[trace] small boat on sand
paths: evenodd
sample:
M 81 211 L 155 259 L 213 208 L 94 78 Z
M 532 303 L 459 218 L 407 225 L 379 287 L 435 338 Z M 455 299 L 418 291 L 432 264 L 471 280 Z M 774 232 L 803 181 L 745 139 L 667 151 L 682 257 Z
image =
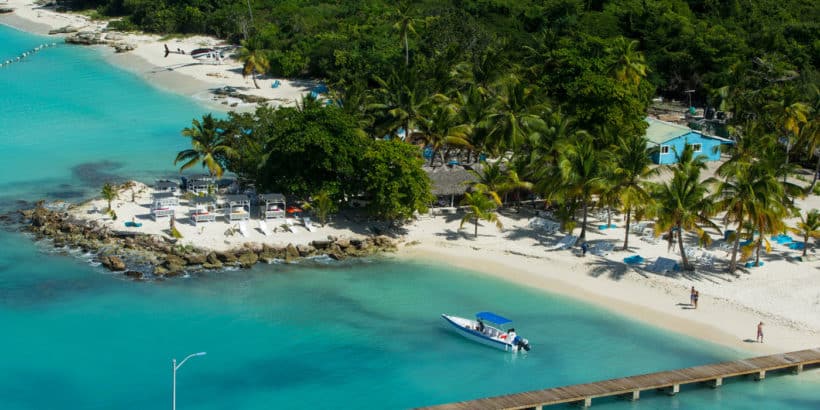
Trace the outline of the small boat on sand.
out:
M 511 323 L 511 320 L 490 312 L 478 312 L 475 320 L 442 314 L 442 318 L 456 330 L 461 335 L 471 340 L 493 347 L 503 350 L 516 352 L 520 350 L 529 351 L 530 347 L 528 340 L 516 335 L 514 328 L 510 328 L 506 332 L 500 329 L 500 326 Z

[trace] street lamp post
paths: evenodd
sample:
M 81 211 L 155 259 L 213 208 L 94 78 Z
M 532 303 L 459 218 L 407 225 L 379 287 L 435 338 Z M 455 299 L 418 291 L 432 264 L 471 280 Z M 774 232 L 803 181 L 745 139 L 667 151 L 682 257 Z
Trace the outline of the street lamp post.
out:
M 200 352 L 194 353 L 189 355 L 182 360 L 178 365 L 176 359 L 172 359 L 172 410 L 176 410 L 176 372 L 186 361 L 192 357 L 197 356 L 201 356 L 206 355 L 206 352 Z

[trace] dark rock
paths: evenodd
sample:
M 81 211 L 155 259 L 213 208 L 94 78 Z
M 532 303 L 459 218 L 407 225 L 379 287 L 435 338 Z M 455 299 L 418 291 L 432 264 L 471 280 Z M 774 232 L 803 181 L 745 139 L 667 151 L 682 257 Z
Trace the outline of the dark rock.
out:
M 259 259 L 258 255 L 253 252 L 247 252 L 239 255 L 238 261 L 241 267 L 246 269 L 251 268 L 255 264 L 256 264 Z
M 223 263 L 232 264 L 237 262 L 237 258 L 235 254 L 229 251 L 225 251 L 227 252 L 216 252 L 216 256 L 218 257 L 219 261 Z
M 138 271 L 129 270 L 124 273 L 124 275 L 130 277 L 134 278 L 139 279 L 143 277 L 143 273 Z
M 314 248 L 321 250 L 324 250 L 329 248 L 332 242 L 329 240 L 315 240 L 311 243 Z
M 299 254 L 299 256 L 304 257 L 313 255 L 315 252 L 315 248 L 309 245 L 304 244 L 300 244 L 296 246 L 296 248 Z
M 5 14 L 14 12 L 14 8 L 8 7 L 0 7 L 0 14 Z
M 200 265 L 207 262 L 207 255 L 202 253 L 190 253 L 183 256 L 186 261 L 188 265 Z
M 126 266 L 124 262 L 119 257 L 111 255 L 113 256 L 101 256 L 100 261 L 103 266 L 112 271 L 122 271 L 126 270 Z
M 299 252 L 295 246 L 291 243 L 290 242 L 287 246 L 286 251 L 286 260 L 290 260 L 295 259 L 299 257 Z
M 347 238 L 338 238 L 335 243 L 340 247 L 342 248 L 346 248 L 350 246 L 351 244 L 350 240 Z

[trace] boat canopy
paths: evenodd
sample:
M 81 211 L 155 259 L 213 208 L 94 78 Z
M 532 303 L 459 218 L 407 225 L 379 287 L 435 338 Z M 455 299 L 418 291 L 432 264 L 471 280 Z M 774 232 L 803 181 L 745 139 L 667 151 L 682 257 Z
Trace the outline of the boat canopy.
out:
M 512 320 L 503 317 L 491 312 L 480 312 L 476 314 L 476 318 L 480 319 L 497 324 L 497 325 L 501 325 L 512 322 Z

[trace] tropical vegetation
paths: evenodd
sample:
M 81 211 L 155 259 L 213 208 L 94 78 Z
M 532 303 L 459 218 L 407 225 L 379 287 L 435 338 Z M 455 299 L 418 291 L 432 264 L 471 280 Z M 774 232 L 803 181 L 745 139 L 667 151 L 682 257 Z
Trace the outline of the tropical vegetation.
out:
M 477 181 L 464 196 L 472 222 L 492 218 L 496 204 L 528 194 L 543 197 L 568 232 L 580 227 L 581 240 L 586 236 L 590 209 L 620 209 L 626 216 L 625 250 L 633 217 L 656 219 L 656 231 L 679 248 L 684 268 L 692 269 L 683 240 L 688 233 L 708 242 L 707 230 L 721 232 L 711 220 L 721 218 L 734 229 L 730 270 L 736 269 L 738 260 L 760 255 L 769 234 L 783 233 L 795 199 L 811 191 L 791 179 L 799 166 L 819 167 L 820 93 L 820 8 L 808 0 L 721 2 L 694 0 L 632 0 L 586 1 L 577 0 L 357 2 L 230 0 L 220 2 L 184 0 L 77 0 L 76 5 L 97 8 L 98 14 L 124 17 L 116 25 L 150 31 L 213 34 L 241 45 L 238 51 L 244 74 L 320 78 L 331 90 L 320 98 L 306 97 L 296 108 L 261 107 L 252 113 L 232 113 L 219 121 L 208 114 L 183 131 L 193 146 L 179 153 L 176 161 L 185 170 L 201 162 L 215 177 L 227 171 L 254 182 L 258 189 L 285 192 L 308 201 L 316 197 L 342 207 L 362 199 L 373 217 L 402 220 L 424 210 L 434 200 L 422 166 L 438 167 L 453 162 L 471 165 Z M 732 141 L 716 180 L 703 181 L 703 162 L 688 148 L 680 152 L 681 162 L 668 170 L 665 183 L 655 181 L 647 147 L 645 118 L 654 97 L 692 98 L 695 105 L 708 105 L 728 113 L 727 132 Z

